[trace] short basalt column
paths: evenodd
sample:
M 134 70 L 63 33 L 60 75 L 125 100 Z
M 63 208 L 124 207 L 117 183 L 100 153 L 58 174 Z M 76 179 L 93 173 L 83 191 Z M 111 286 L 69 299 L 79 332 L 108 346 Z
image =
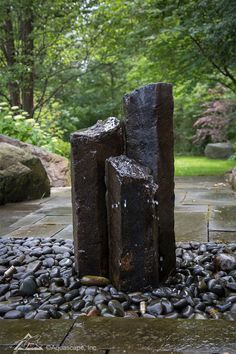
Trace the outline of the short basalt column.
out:
M 126 117 L 125 121 L 126 141 L 126 152 L 127 156 L 150 168 L 154 177 L 155 182 L 158 184 L 159 220 L 159 245 L 160 267 L 160 279 L 164 280 L 175 267 L 175 246 L 174 223 L 174 157 L 173 148 L 174 144 L 173 133 L 173 107 L 172 84 L 157 83 L 148 85 L 136 90 L 131 93 L 124 96 L 124 108 Z
M 80 276 L 89 274 L 107 276 L 108 274 L 108 251 L 107 228 L 107 215 L 105 197 L 106 190 L 105 183 L 105 160 L 110 157 L 122 154 L 123 150 L 123 145 L 122 128 L 120 122 L 115 118 L 108 118 L 105 122 L 99 121 L 89 129 L 76 132 L 71 135 L 72 161 L 72 193 L 73 215 L 73 228 L 75 255 L 75 262 L 76 270 Z
M 108 238 L 109 242 L 109 259 L 110 279 L 117 288 L 124 291 L 134 291 L 140 289 L 144 289 L 149 286 L 158 286 L 159 280 L 158 255 L 157 205 L 156 200 L 157 185 L 153 182 L 153 178 L 149 173 L 149 169 L 138 164 L 133 160 L 123 156 L 109 158 L 106 162 L 107 207 L 108 214 L 109 234 Z

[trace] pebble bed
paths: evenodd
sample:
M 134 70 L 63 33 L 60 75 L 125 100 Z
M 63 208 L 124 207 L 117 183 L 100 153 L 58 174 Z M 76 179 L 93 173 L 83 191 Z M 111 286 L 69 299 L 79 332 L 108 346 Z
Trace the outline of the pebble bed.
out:
M 159 288 L 127 293 L 119 291 L 111 285 L 107 279 L 102 279 L 98 277 L 77 279 L 74 268 L 73 244 L 71 240 L 60 240 L 48 238 L 42 239 L 36 238 L 14 239 L 0 238 L 0 319 L 17 319 L 21 318 L 30 319 L 74 319 L 80 316 L 129 317 L 159 318 L 212 319 L 236 320 L 236 243 L 227 244 L 194 242 L 177 244 L 176 253 L 177 270 L 175 275 L 169 277 L 165 284 Z M 12 265 L 15 272 L 6 276 L 6 272 Z

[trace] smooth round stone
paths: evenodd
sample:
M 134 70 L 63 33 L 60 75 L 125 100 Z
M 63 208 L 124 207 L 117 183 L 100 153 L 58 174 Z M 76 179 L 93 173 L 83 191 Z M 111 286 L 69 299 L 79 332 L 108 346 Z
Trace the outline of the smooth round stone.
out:
M 61 311 L 66 312 L 70 311 L 71 307 L 71 304 L 69 303 L 65 303 L 61 305 L 60 304 L 59 308 Z
M 109 312 L 109 310 L 108 305 L 104 304 L 105 303 L 101 303 L 97 305 L 98 310 L 102 313 L 101 314 L 104 312 Z
M 74 281 L 71 281 L 69 286 L 69 290 L 79 289 L 80 287 L 80 281 L 76 280 L 72 280 Z
M 82 285 L 93 286 L 100 286 L 102 287 L 107 285 L 110 284 L 110 280 L 104 277 L 99 276 L 87 275 L 88 276 L 83 276 L 80 280 L 80 281 Z
M 64 278 L 68 278 L 69 279 L 73 274 L 74 270 L 70 267 L 71 268 L 62 268 L 61 272 L 61 276 Z
M 70 248 L 63 246 L 52 245 L 54 246 L 52 248 L 55 254 L 65 254 L 63 253 L 68 252 L 70 254 L 72 254 L 72 250 L 70 250 Z
M 221 311 L 219 312 L 224 312 L 230 309 L 232 305 L 232 304 L 231 302 L 227 302 L 229 303 L 221 304 L 216 305 L 217 310 Z
M 54 266 L 55 262 L 54 258 L 50 257 L 46 257 L 48 258 L 44 259 L 42 264 L 44 264 L 42 265 L 48 268 L 52 268 Z
M 130 301 L 125 301 L 121 303 L 122 306 L 125 311 L 127 311 L 129 309 L 130 305 Z
M 52 278 L 56 278 L 60 277 L 60 268 L 56 267 L 54 269 L 53 267 L 51 271 L 50 272 L 50 277 Z
M 99 293 L 99 294 L 96 295 L 94 299 L 94 303 L 97 305 L 103 303 L 107 303 L 111 300 L 111 296 L 109 295 L 107 295 Z
M 39 286 L 48 287 L 50 284 L 50 278 L 48 274 L 41 274 L 36 280 L 36 281 L 38 285 Z
M 62 267 L 66 266 L 64 267 L 68 267 L 72 265 L 72 260 L 68 258 L 64 258 L 66 259 L 62 259 L 59 263 L 60 266 Z
M 83 300 L 87 303 L 93 303 L 94 299 L 94 296 L 90 295 L 85 295 L 83 298 Z
M 213 292 L 215 294 L 220 297 L 224 296 L 225 295 L 225 291 L 222 285 L 216 282 L 218 281 L 214 279 L 210 279 L 208 282 L 208 287 L 209 291 Z
M 225 300 L 225 302 L 227 302 L 236 303 L 236 293 L 235 295 L 233 294 L 232 296 L 232 294 L 228 296 Z
M 23 280 L 20 286 L 20 294 L 23 296 L 30 296 L 34 295 L 37 291 L 37 285 L 34 277 L 28 277 Z
M 33 310 L 33 306 L 29 304 L 24 304 L 26 305 L 19 305 L 16 307 L 16 311 L 17 310 L 21 312 L 24 313 L 24 314 Z
M 38 313 L 34 310 L 34 311 L 29 312 L 25 314 L 24 318 L 27 319 L 34 319 L 36 314 Z
M 197 313 L 194 315 L 194 319 L 199 320 L 203 320 L 207 319 L 207 316 L 204 314 Z
M 6 314 L 5 312 L 4 319 L 18 319 L 24 317 L 22 312 L 18 310 L 10 310 L 12 311 L 8 311 Z
M 56 310 L 51 308 L 51 309 L 48 310 L 49 316 L 54 319 L 58 319 L 62 316 L 60 312 Z
M 153 300 L 147 307 L 147 312 L 155 316 L 160 315 L 163 313 L 163 307 L 161 302 L 159 301 L 161 300 Z
M 2 266 L 0 266 L 0 276 L 3 275 L 4 275 L 4 274 L 7 269 L 6 267 Z
M 182 298 L 184 299 L 181 299 L 177 301 L 174 303 L 173 302 L 173 307 L 176 309 L 180 310 L 186 307 L 188 303 L 186 299 L 187 298 Z
M 63 298 L 61 294 L 58 294 L 51 296 L 49 300 L 50 303 L 53 304 L 59 305 L 63 304 L 66 300 Z
M 67 302 L 72 300 L 78 296 L 80 295 L 80 293 L 79 289 L 76 289 L 72 290 L 66 293 L 64 296 L 65 301 L 67 301 Z
M 236 283 L 227 283 L 226 285 L 227 289 L 228 289 L 233 292 L 236 292 Z
M 110 300 L 108 303 L 108 307 L 112 314 L 115 316 L 123 317 L 125 314 L 124 310 L 122 306 L 119 301 L 115 300 Z
M 148 299 L 148 297 L 141 294 L 137 294 L 139 295 L 130 296 L 129 294 L 129 296 L 134 303 L 138 304 L 143 301 L 147 301 Z
M 152 291 L 152 293 L 154 296 L 161 297 L 165 297 L 167 298 L 171 297 L 172 293 L 171 289 L 167 287 L 162 287 L 158 288 Z
M 85 295 L 89 295 L 94 296 L 96 295 L 98 290 L 97 286 L 89 286 L 91 287 L 87 287 L 87 289 L 85 291 Z
M 34 319 L 38 320 L 41 319 L 49 319 L 50 317 L 49 313 L 47 312 L 49 311 L 39 310 L 38 310 L 36 315 L 35 315 Z
M 42 254 L 44 255 L 51 254 L 52 250 L 52 248 L 48 246 L 44 246 L 42 250 Z
M 113 316 L 113 318 L 116 316 L 108 312 L 104 312 L 106 313 L 103 313 L 102 317 L 103 315 L 103 317 L 112 318 Z
M 233 303 L 230 309 L 230 311 L 232 314 L 236 314 L 236 303 Z
M 38 258 L 39 257 L 42 255 L 42 248 L 40 247 L 36 247 L 38 248 L 34 248 L 30 253 L 30 256 L 34 256 Z
M 8 312 L 14 309 L 16 306 L 12 305 L 8 303 L 4 304 L 0 304 L 0 315 L 3 315 Z
M 194 308 L 196 309 L 194 310 L 200 311 L 204 311 L 206 307 L 205 303 L 204 303 L 200 301 L 198 304 L 196 304 Z
M 233 255 L 228 254 L 224 253 L 220 254 L 218 254 L 214 259 L 214 263 L 216 268 L 220 270 L 227 271 L 228 271 L 232 270 L 236 268 L 236 257 Z
M 199 248 L 199 253 L 205 253 L 207 250 L 207 246 L 205 244 L 201 244 Z
M 184 310 L 183 309 L 181 313 L 183 317 L 184 318 L 189 318 L 193 313 L 193 309 L 189 304 Z
M 78 300 L 80 301 L 76 301 L 72 303 L 72 309 L 75 311 L 79 311 L 83 308 L 85 307 L 85 301 L 83 300 Z
M 67 290 L 65 287 L 61 287 L 56 285 L 57 284 L 52 283 L 49 288 L 49 291 L 53 294 L 59 293 L 64 294 L 66 294 Z
M 143 314 L 141 317 L 146 318 L 157 318 L 155 316 L 148 313 Z
M 126 294 L 122 292 L 117 292 L 119 293 L 114 293 L 112 296 L 112 298 L 119 301 L 120 302 L 128 301 L 129 299 L 128 295 L 126 295 Z
M 19 266 L 23 264 L 25 257 L 24 255 L 19 255 L 21 256 L 17 257 L 16 258 L 9 262 L 9 264 L 15 266 Z
M 9 288 L 9 284 L 1 284 L 0 287 L 0 296 L 4 295 L 8 290 Z
M 168 314 L 172 312 L 174 308 L 173 307 L 172 303 L 170 301 L 166 300 L 162 299 L 164 300 L 161 300 L 161 302 L 163 310 L 163 314 Z
M 179 318 L 179 314 L 178 313 L 174 311 L 175 312 L 171 312 L 165 315 L 164 318 L 169 319 L 175 319 Z

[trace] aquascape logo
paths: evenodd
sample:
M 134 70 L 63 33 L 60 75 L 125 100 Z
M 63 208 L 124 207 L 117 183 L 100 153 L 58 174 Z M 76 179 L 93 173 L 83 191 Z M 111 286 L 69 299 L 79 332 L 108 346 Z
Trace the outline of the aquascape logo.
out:
M 32 336 L 29 332 L 23 339 L 19 341 L 13 352 L 14 353 L 21 351 L 42 351 L 43 349 L 38 343 L 40 339 L 40 335 Z

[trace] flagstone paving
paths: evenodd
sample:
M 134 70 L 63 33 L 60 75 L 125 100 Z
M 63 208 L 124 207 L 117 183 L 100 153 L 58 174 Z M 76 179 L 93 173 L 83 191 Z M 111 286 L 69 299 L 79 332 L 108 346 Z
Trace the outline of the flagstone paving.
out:
M 223 177 L 177 177 L 175 182 L 175 229 L 177 241 L 196 241 L 200 242 L 215 241 L 230 242 L 236 240 L 236 198 L 235 194 L 224 181 Z M 39 200 L 4 205 L 0 207 L 0 236 L 10 237 L 51 237 L 67 239 L 72 239 L 72 217 L 71 194 L 70 188 L 53 188 L 51 192 L 51 197 Z
M 136 353 L 151 353 L 155 352 L 164 353 L 234 353 L 236 346 L 236 339 L 235 334 L 236 326 L 236 322 L 226 321 L 181 320 L 161 319 L 127 319 L 119 318 L 111 319 L 98 317 L 90 318 L 81 318 L 74 320 L 48 320 L 44 321 L 30 320 L 5 320 L 0 327 L 0 353 L 6 353 L 19 352 L 29 353 L 36 350 L 45 353 L 52 353 L 56 352 L 65 353 L 97 353 L 101 354 Z

